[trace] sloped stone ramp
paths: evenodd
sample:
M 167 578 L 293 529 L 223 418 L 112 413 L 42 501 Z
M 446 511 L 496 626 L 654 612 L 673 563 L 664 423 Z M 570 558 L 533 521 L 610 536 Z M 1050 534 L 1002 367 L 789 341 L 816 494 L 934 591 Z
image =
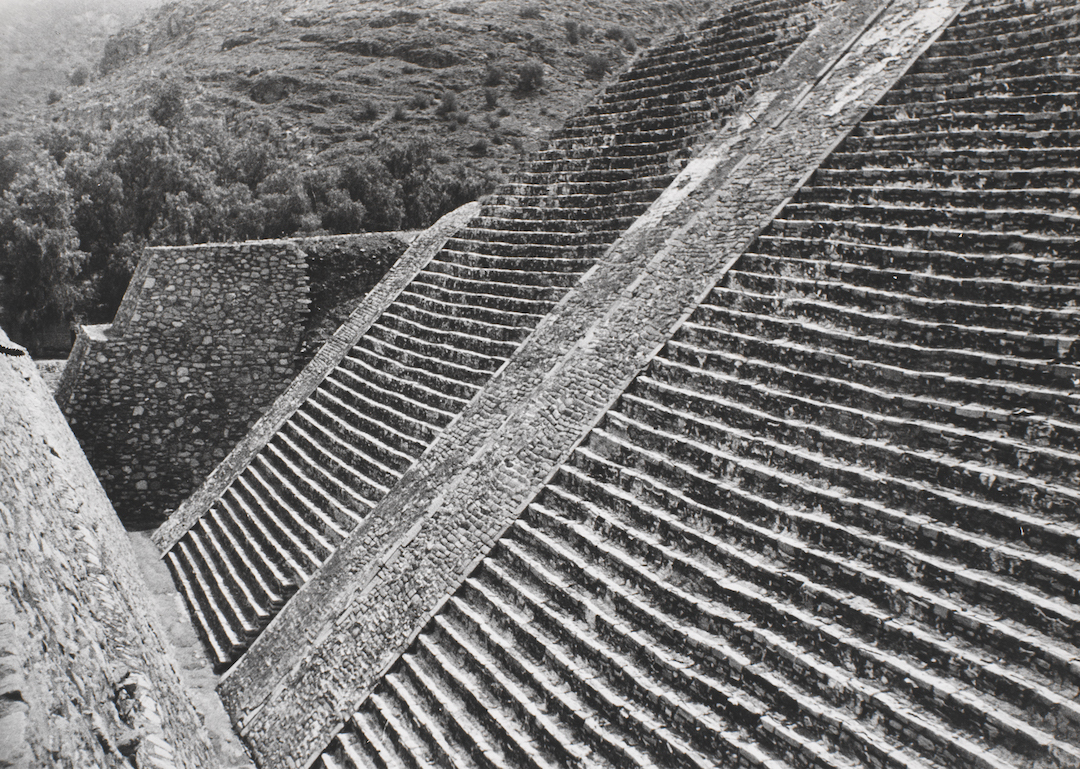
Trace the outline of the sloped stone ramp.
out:
M 1075 342 L 1080 334 L 1076 62 L 1080 47 L 1080 10 L 1071 2 L 1010 3 L 974 2 L 823 165 L 685 322 L 386 675 L 317 762 L 320 767 L 476 766 L 1047 767 L 1080 766 L 1080 630 L 1078 539 L 1080 535 L 1080 377 Z

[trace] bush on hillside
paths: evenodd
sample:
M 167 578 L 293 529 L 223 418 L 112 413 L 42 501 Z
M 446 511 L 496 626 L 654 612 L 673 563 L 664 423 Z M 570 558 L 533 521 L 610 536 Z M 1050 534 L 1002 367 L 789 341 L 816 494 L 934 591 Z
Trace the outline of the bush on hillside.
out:
M 522 65 L 518 72 L 518 80 L 516 90 L 521 93 L 532 93 L 542 88 L 544 84 L 544 73 L 543 64 L 533 61 Z

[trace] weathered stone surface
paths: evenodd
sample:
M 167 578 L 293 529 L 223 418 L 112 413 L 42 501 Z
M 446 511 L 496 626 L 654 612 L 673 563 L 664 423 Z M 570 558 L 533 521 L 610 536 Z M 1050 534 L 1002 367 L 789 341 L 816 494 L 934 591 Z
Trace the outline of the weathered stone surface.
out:
M 0 446 L 0 765 L 30 767 L 143 767 L 202 769 L 218 765 L 199 718 L 181 684 L 147 607 L 147 595 L 123 528 L 67 424 L 30 359 L 0 334 Z
M 242 733 L 267 767 L 307 761 L 321 747 L 513 519 L 580 438 L 666 340 L 687 309 L 719 279 L 788 197 L 929 43 L 964 3 L 939 2 L 918 10 L 905 4 L 846 3 L 833 13 L 775 74 L 765 78 L 754 96 L 583 280 L 544 320 L 506 367 L 487 385 L 312 580 L 296 594 L 277 619 L 223 679 L 220 690 Z

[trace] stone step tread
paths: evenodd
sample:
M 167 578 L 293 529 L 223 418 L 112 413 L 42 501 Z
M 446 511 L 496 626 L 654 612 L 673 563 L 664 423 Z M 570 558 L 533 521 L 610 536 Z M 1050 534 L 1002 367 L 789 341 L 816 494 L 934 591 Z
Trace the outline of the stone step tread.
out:
M 810 296 L 823 292 L 826 297 L 834 293 L 851 296 L 853 301 L 868 301 L 880 306 L 901 307 L 907 312 L 914 307 L 927 314 L 946 309 L 950 313 L 997 313 L 1004 319 L 1028 318 L 1061 325 L 1080 323 L 1080 308 L 1067 306 L 1049 307 L 1036 307 L 1029 304 L 1007 303 L 992 300 L 978 302 L 963 298 L 950 298 L 935 296 L 919 296 L 907 291 L 892 291 L 880 288 L 863 286 L 841 280 L 788 274 L 782 275 L 739 269 L 742 265 L 738 264 L 727 273 L 728 288 L 732 282 L 740 287 L 743 281 L 773 285 L 777 295 L 784 296 L 784 292 L 794 291 L 803 296 Z M 1022 291 L 1025 286 L 1005 281 L 997 281 L 1002 286 L 1013 286 Z M 746 289 L 764 297 L 765 292 L 759 289 Z M 1068 286 L 1075 291 L 1080 290 L 1080 286 Z
M 250 537 L 245 538 L 243 547 L 234 536 L 228 524 L 220 519 L 224 516 L 232 518 L 230 511 L 221 508 L 221 499 L 208 513 L 201 517 L 198 524 L 210 541 L 217 542 L 219 535 L 226 540 L 219 545 L 219 551 L 226 557 L 238 559 L 246 578 L 245 582 L 246 588 L 250 591 L 252 587 L 266 597 L 266 603 L 261 607 L 268 615 L 273 608 L 282 605 L 285 599 L 285 594 L 263 577 L 262 569 L 266 569 L 274 577 L 274 572 L 265 555 Z
M 435 745 L 429 746 L 436 754 L 451 759 L 454 766 L 476 766 L 467 751 L 452 743 L 433 717 L 424 706 L 419 697 L 413 690 L 406 679 L 392 672 L 384 677 L 383 684 L 401 704 L 403 710 L 408 713 L 410 719 L 427 737 Z
M 465 405 L 480 388 L 475 385 L 445 376 L 429 369 L 430 359 L 402 350 L 381 340 L 372 339 L 365 336 L 344 356 L 352 361 L 359 361 L 368 368 L 376 368 L 391 374 L 399 379 L 414 383 L 428 391 L 439 401 L 443 399 L 454 408 L 453 404 Z
M 682 550 L 688 557 L 700 560 L 708 552 L 735 552 L 714 532 L 743 526 L 745 521 L 717 506 L 699 503 L 683 492 L 641 471 L 615 463 L 581 446 L 576 453 L 584 460 L 583 467 L 565 465 L 558 480 L 547 488 L 547 493 L 578 500 L 590 512 L 598 507 L 582 495 L 591 489 L 600 489 L 602 497 L 614 501 L 605 508 L 626 526 L 640 530 L 636 536 L 656 539 L 661 529 L 682 538 L 669 538 L 660 543 L 682 543 Z M 1071 722 L 1080 724 L 1080 707 L 1060 691 L 1071 692 L 1071 686 L 1052 688 L 1055 679 L 1036 676 L 1025 665 L 1008 670 L 1001 666 L 995 656 L 989 656 L 971 643 L 935 630 L 931 633 L 901 619 L 889 621 L 907 646 L 927 652 L 915 655 L 924 661 L 928 656 L 943 676 L 960 667 L 982 671 L 971 679 L 975 687 L 980 685 L 994 698 L 1007 697 L 1007 691 L 1016 691 L 1016 700 L 1025 706 L 1033 700 L 1064 715 Z M 730 495 L 753 501 L 790 519 L 804 518 L 812 524 L 852 530 L 854 536 L 865 536 L 859 520 L 853 525 L 837 524 L 826 515 L 794 509 L 748 492 L 737 483 L 713 477 L 707 480 L 692 467 L 672 460 L 689 479 L 699 478 L 722 489 Z M 590 467 L 603 467 L 606 475 L 621 473 L 620 487 L 596 477 L 588 471 Z M 906 677 L 910 676 L 900 659 L 880 653 Z M 652 501 L 645 501 L 635 487 L 649 490 Z M 683 519 L 691 521 L 716 522 L 711 525 L 683 523 Z M 735 554 L 740 558 L 747 548 L 740 546 Z M 717 541 L 721 543 L 721 550 L 710 550 Z M 658 499 L 666 500 L 667 506 L 658 505 Z M 682 518 L 676 517 L 674 510 L 680 510 Z
M 401 347 L 386 339 L 365 334 L 352 350 L 366 350 L 397 362 L 410 368 L 425 381 L 432 383 L 433 388 L 455 394 L 459 397 L 470 401 L 490 375 L 490 372 L 473 369 L 457 364 L 440 360 L 436 367 L 430 357 Z
M 408 366 L 390 358 L 371 351 L 359 350 L 355 347 L 344 356 L 337 366 L 349 368 L 350 372 L 362 376 L 368 384 L 381 389 L 387 388 L 398 396 L 445 413 L 454 414 L 464 408 L 468 400 L 445 392 L 424 383 L 426 371 Z
M 431 364 L 431 370 L 437 373 L 442 369 L 442 375 L 450 378 L 450 373 L 461 374 L 460 381 L 475 385 L 485 383 L 490 375 L 503 364 L 504 358 L 468 350 L 464 350 L 439 342 L 418 339 L 377 321 L 371 328 L 369 335 L 400 350 L 420 356 Z M 471 361 L 470 365 L 454 361 L 455 356 Z
M 733 659 L 725 657 L 724 650 L 731 647 L 696 625 L 687 625 L 673 613 L 654 610 L 645 596 L 621 579 L 607 576 L 606 569 L 559 540 L 519 519 L 512 528 L 523 539 L 504 542 L 503 547 L 525 562 L 549 590 L 571 595 L 589 617 L 605 617 L 604 625 L 614 628 L 624 627 L 627 635 L 641 620 L 626 624 L 610 616 L 604 607 L 590 599 L 594 593 L 616 598 L 623 605 L 633 606 L 637 617 L 651 616 L 667 635 L 675 635 L 710 650 L 710 657 L 741 672 L 744 680 L 754 673 L 772 685 L 754 687 L 761 697 L 772 691 L 780 693 L 768 708 L 750 704 L 749 712 L 759 711 L 756 737 L 764 731 L 777 740 L 772 749 L 782 754 L 788 751 L 813 755 L 815 741 L 812 735 L 804 736 L 780 720 L 775 706 L 782 701 L 795 711 L 790 720 L 816 719 L 819 737 L 829 726 L 846 724 L 852 737 L 865 738 L 868 732 L 853 725 L 851 714 L 802 692 L 801 687 L 786 677 L 779 677 L 776 668 L 759 671 L 742 653 Z M 835 666 L 821 661 L 770 631 L 754 626 L 754 632 L 789 649 L 786 658 L 796 658 L 818 672 L 819 677 L 838 685 L 853 678 Z M 699 613 L 709 614 L 712 605 L 669 585 L 666 580 L 650 574 L 646 566 L 621 554 L 611 555 L 662 593 L 679 596 L 684 603 L 694 606 Z M 549 616 L 549 623 L 571 628 L 565 615 L 555 613 L 556 602 L 532 598 L 532 609 Z M 810 764 L 825 767 L 850 766 L 856 764 L 849 757 L 825 750 Z M 721 607 L 714 625 L 728 627 L 754 625 Z M 624 658 L 606 661 L 604 669 L 624 671 L 632 668 Z M 556 572 L 559 560 L 572 566 L 576 574 L 588 574 L 588 580 Z M 538 544 L 548 555 L 534 552 Z M 741 694 L 740 700 L 749 700 L 752 695 Z M 587 633 L 579 624 L 577 633 Z M 878 741 L 884 741 L 884 734 L 878 733 Z M 594 659 L 600 654 L 593 652 L 588 659 Z
M 231 663 L 233 659 L 231 651 L 226 649 L 218 638 L 217 631 L 206 617 L 196 597 L 197 593 L 190 582 L 179 562 L 179 558 L 174 548 L 167 553 L 166 557 L 172 566 L 172 574 L 185 598 L 189 610 L 201 630 L 201 634 L 209 647 L 215 665 L 222 666 Z
M 311 577 L 313 570 L 320 562 L 300 541 L 296 534 L 285 524 L 281 522 L 275 512 L 269 509 L 265 501 L 253 488 L 247 476 L 257 476 L 250 466 L 237 478 L 232 489 L 242 489 L 253 501 L 264 515 L 257 515 L 250 505 L 240 496 L 239 491 L 234 491 L 234 498 L 245 510 L 248 520 L 253 522 L 277 549 L 275 554 L 280 557 L 301 583 L 306 583 Z M 271 532 L 265 522 L 270 520 L 275 531 Z M 305 565 L 301 564 L 300 558 L 304 559 Z
M 338 516 L 354 522 L 352 511 L 346 507 L 326 487 L 346 489 L 332 476 L 328 474 L 301 451 L 279 430 L 266 446 L 266 451 L 273 455 L 276 461 L 284 465 L 298 481 L 305 481 L 302 488 L 298 482 L 288 481 L 293 495 L 303 502 L 314 526 L 321 530 L 324 536 L 331 544 L 346 537 L 351 528 L 344 525 L 334 517 Z M 325 481 L 320 482 L 294 460 L 287 455 L 286 451 L 277 445 L 278 441 L 307 460 L 313 469 L 317 469 Z M 315 494 L 320 501 L 314 501 Z
M 990 208 L 951 206 L 946 208 L 927 205 L 904 205 L 887 202 L 864 203 L 827 201 L 808 199 L 805 191 L 785 207 L 783 215 L 786 220 L 814 220 L 814 216 L 825 215 L 830 222 L 835 218 L 854 219 L 858 221 L 860 217 L 874 216 L 889 221 L 903 222 L 908 219 L 935 218 L 947 222 L 955 221 L 959 217 L 966 217 L 977 220 L 981 219 L 997 223 L 1008 224 L 1011 220 L 1018 224 L 1033 219 L 1042 223 L 1070 228 L 1080 227 L 1080 213 L 1064 212 L 1060 210 L 1049 212 L 1043 209 L 1006 207 Z
M 353 717 L 350 723 L 359 738 L 354 741 L 346 732 L 339 733 L 338 738 L 343 750 L 358 767 L 378 769 L 414 769 L 401 760 L 391 742 L 377 725 L 370 722 L 365 713 L 359 713 Z M 366 742 L 379 758 L 375 761 L 369 759 L 359 740 Z
M 400 329 L 408 329 L 410 333 L 426 340 L 448 340 L 434 342 L 435 345 L 439 345 L 452 349 L 462 348 L 471 351 L 473 347 L 488 351 L 499 350 L 498 355 L 490 352 L 479 354 L 491 357 L 509 358 L 516 349 L 518 343 L 499 340 L 477 334 L 442 328 L 437 318 L 426 318 L 424 323 L 397 313 L 392 305 L 379 319 L 379 323 Z M 451 339 L 454 344 L 448 344 Z
M 227 645 L 230 656 L 246 645 L 245 638 L 255 631 L 254 625 L 246 624 L 239 609 L 229 603 L 223 590 L 215 590 L 212 583 L 213 577 L 206 575 L 203 571 L 203 565 L 190 548 L 191 538 L 186 537 L 178 542 L 175 554 L 177 565 L 186 570 L 189 590 L 184 592 L 199 602 L 203 609 L 202 619 L 209 621 L 218 638 Z
M 268 497 L 280 521 L 284 512 L 283 526 L 296 533 L 297 537 L 296 541 L 301 547 L 301 552 L 317 566 L 335 549 L 334 544 L 328 535 L 318 530 L 309 515 L 313 518 L 317 516 L 322 524 L 321 512 L 306 497 L 299 493 L 294 483 L 280 470 L 271 464 L 264 450 L 258 454 L 246 469 L 248 474 L 261 485 L 263 492 L 260 496 Z M 315 554 L 316 548 L 324 554 L 321 558 Z M 302 511 L 298 509 L 301 504 L 306 509 Z M 292 497 L 292 501 L 286 499 L 286 494 Z M 277 484 L 270 483 L 270 479 L 276 480 Z
M 625 759 L 628 747 L 624 741 L 595 709 L 583 700 L 574 688 L 566 685 L 560 675 L 560 671 L 575 671 L 575 663 L 555 645 L 548 645 L 530 629 L 530 624 L 482 583 L 470 577 L 463 588 L 482 596 L 498 615 L 499 621 L 512 623 L 515 632 L 510 638 L 484 621 L 482 611 L 456 594 L 450 600 L 455 610 L 468 618 L 482 635 L 486 646 L 496 645 L 505 659 L 513 662 L 535 689 L 543 692 L 541 698 L 549 712 L 555 702 L 557 710 L 564 714 L 563 723 L 551 725 L 552 732 L 564 733 L 570 727 L 563 724 L 568 720 L 573 720 L 575 729 L 588 734 L 592 750 L 601 750 L 606 756 L 617 755 L 612 766 Z M 536 644 L 544 646 L 544 662 L 535 663 L 517 645 L 518 634 L 526 634 Z M 581 747 L 572 734 L 567 734 L 563 740 L 563 749 L 572 756 L 579 759 L 589 754 L 589 750 Z M 590 757 L 591 762 L 597 761 L 594 753 Z
M 502 327 L 514 329 L 524 326 L 534 326 L 543 316 L 539 313 L 530 313 L 513 310 L 482 306 L 465 303 L 465 296 L 459 294 L 460 302 L 452 302 L 418 293 L 410 289 L 406 289 L 399 294 L 398 301 L 412 304 L 427 312 L 467 320 L 473 323 L 485 323 L 497 328 Z M 498 321 L 491 319 L 498 316 Z
M 399 387 L 401 380 L 390 376 L 382 376 L 377 379 L 363 378 L 349 368 L 345 368 L 340 363 L 327 377 L 343 388 L 348 390 L 355 399 L 381 404 L 382 408 L 410 418 L 414 421 L 436 426 L 440 428 L 451 421 L 455 414 L 447 409 L 421 401 L 400 391 L 409 389 Z M 375 370 L 371 369 L 365 372 L 370 377 Z
M 509 297 L 499 295 L 499 286 L 491 286 L 487 283 L 476 283 L 477 287 L 489 288 L 491 291 L 468 292 L 439 283 L 414 280 L 410 287 L 410 293 L 443 303 L 449 306 L 459 307 L 466 312 L 484 313 L 503 310 L 525 316 L 545 316 L 554 305 L 553 301 L 530 298 Z M 504 308 L 498 305 L 508 305 Z
M 336 473 L 341 473 L 353 480 L 361 480 L 365 483 L 369 482 L 350 465 L 328 449 L 326 445 L 321 445 L 299 424 L 299 420 L 290 419 L 282 427 L 274 438 L 283 442 L 293 451 L 303 457 L 318 473 L 323 480 L 318 483 L 325 496 L 327 488 L 336 489 L 339 495 L 346 496 L 353 501 L 353 506 L 343 504 L 335 493 L 326 497 L 340 516 L 339 526 L 343 532 L 351 531 L 366 515 L 367 511 L 372 507 L 371 500 L 361 495 L 350 485 L 341 479 Z M 312 448 L 307 449 L 298 444 L 301 440 Z M 314 452 L 319 458 L 311 456 Z M 341 445 L 336 442 L 330 445 Z
M 876 699 L 884 717 L 915 725 L 916 731 L 970 760 L 983 752 L 960 729 L 948 726 L 938 717 L 911 702 L 895 690 L 887 695 L 890 702 L 882 703 L 882 690 L 857 678 L 846 671 L 822 660 L 772 631 L 757 626 L 754 633 L 766 636 L 770 647 L 787 649 L 781 656 L 798 659 L 800 665 L 816 671 L 818 679 L 831 682 L 829 688 L 854 689 L 856 701 L 867 694 Z M 687 592 L 652 574 L 645 560 L 601 541 L 596 541 L 593 530 L 563 519 L 534 503 L 532 507 L 537 514 L 553 516 L 574 533 L 579 542 L 587 542 L 602 557 L 600 564 L 619 564 L 618 571 L 629 570 L 656 593 L 677 595 L 679 600 L 708 612 L 716 603 Z M 806 623 L 810 615 L 775 598 L 759 593 L 755 587 L 724 573 L 713 573 L 699 564 L 694 564 L 713 581 L 723 585 L 725 593 L 741 591 L 750 597 L 752 603 L 771 602 L 775 611 L 787 611 L 788 622 Z M 590 568 L 593 559 L 583 552 L 579 554 L 568 541 L 554 539 L 554 534 L 542 531 L 521 520 L 514 526 L 528 533 L 528 538 L 542 543 L 546 549 L 576 566 L 577 571 Z M 1055 743 L 1054 739 L 1001 711 L 980 712 L 985 700 L 969 697 L 968 704 L 976 707 L 976 724 L 986 720 L 1018 730 L 1036 745 L 1045 746 Z M 851 719 L 850 715 L 841 710 L 827 716 L 829 707 L 818 696 L 790 693 L 807 715 L 825 710 L 824 723 L 842 723 Z M 948 682 L 928 676 L 915 664 L 900 664 L 897 676 L 920 679 L 921 687 L 933 691 L 951 688 Z M 616 592 L 617 577 L 606 577 L 606 569 L 597 572 L 593 565 L 592 579 L 603 582 L 608 593 Z M 661 544 L 655 548 L 664 552 L 664 557 L 690 564 L 686 558 Z M 726 547 L 731 557 L 747 558 L 739 547 Z M 780 690 L 793 686 L 776 681 L 773 685 Z M 1074 753 L 1067 745 L 1057 744 L 1056 749 Z M 870 653 L 877 648 L 863 643 L 862 650 Z M 673 617 L 662 617 L 662 625 L 675 621 Z M 603 607 L 595 607 L 591 611 L 601 613 Z M 744 680 L 749 670 L 743 665 Z
M 1066 333 L 1038 332 L 1031 329 L 981 325 L 992 318 L 980 313 L 969 321 L 923 319 L 908 308 L 930 308 L 933 304 L 904 299 L 904 314 L 885 312 L 902 304 L 898 295 L 892 305 L 870 303 L 867 309 L 854 302 L 860 292 L 866 298 L 875 298 L 870 290 L 851 289 L 836 297 L 765 293 L 745 287 L 720 286 L 714 289 L 706 303 L 702 304 L 693 317 L 696 323 L 703 324 L 714 318 L 733 317 L 749 321 L 752 317 L 769 317 L 780 323 L 794 319 L 816 328 L 828 328 L 834 335 L 846 332 L 862 338 L 898 339 L 897 344 L 908 344 L 933 349 L 963 346 L 967 355 L 992 356 L 998 365 L 1010 365 L 1007 360 L 1042 361 L 1049 365 L 1068 362 L 1070 349 L 1077 340 L 1077 334 L 1067 332 L 1075 327 L 1078 315 L 1075 311 L 1062 311 L 1058 316 L 1063 325 L 1054 330 Z M 938 305 L 957 308 L 957 312 L 964 309 L 962 302 Z M 1011 322 L 1014 318 L 1002 316 L 1000 321 Z M 834 299 L 849 300 L 842 304 Z
M 290 591 L 298 587 L 298 583 L 283 571 L 274 560 L 275 556 L 282 559 L 288 569 L 295 571 L 292 564 L 282 551 L 281 544 L 266 528 L 262 520 L 252 520 L 250 508 L 231 485 L 219 499 L 212 511 L 216 519 L 223 529 L 231 525 L 243 535 L 244 546 L 254 548 L 258 557 L 258 564 L 264 566 L 273 582 L 274 589 L 284 599 Z M 264 551 L 260 548 L 254 530 L 267 544 L 269 551 Z
M 230 569 L 222 567 L 212 555 L 199 529 L 192 528 L 180 542 L 180 555 L 186 560 L 196 578 L 196 582 L 199 587 L 208 587 L 220 600 L 215 600 L 215 606 L 221 608 L 226 608 L 231 616 L 227 618 L 230 625 L 244 637 L 250 637 L 259 631 L 261 621 L 269 618 L 265 611 L 260 613 L 255 602 L 247 591 L 243 589 L 243 584 Z M 224 600 L 224 607 L 220 603 Z
M 356 467 L 368 466 L 384 478 L 371 478 L 372 473 L 368 471 L 358 473 L 363 480 L 373 483 L 376 489 L 387 488 L 395 483 L 403 473 L 403 468 L 410 467 L 415 460 L 414 456 L 389 445 L 385 435 L 375 435 L 372 430 L 363 430 L 329 410 L 315 399 L 311 399 L 310 407 L 320 409 L 333 421 L 335 430 L 353 437 L 351 441 L 331 434 L 330 429 L 319 423 L 308 413 L 303 414 L 311 423 L 320 424 L 323 434 L 336 439 L 331 445 L 341 446 L 358 457 L 349 463 Z M 364 419 L 385 409 L 381 404 L 351 392 L 350 397 L 364 407 L 363 412 L 345 403 L 322 387 L 318 397 L 346 410 L 347 415 L 360 415 L 357 424 L 364 424 Z M 372 426 L 393 438 L 401 434 L 380 419 L 374 419 Z M 425 451 L 429 441 L 409 437 L 409 448 L 422 447 L 417 456 Z M 394 412 L 393 416 L 399 416 L 403 421 L 411 418 Z
M 758 461 L 747 451 L 736 453 L 722 447 L 705 443 L 690 437 L 646 424 L 627 414 L 612 411 L 607 416 L 608 421 L 617 425 L 620 431 L 632 429 L 661 441 L 668 446 L 685 446 L 701 457 L 708 457 L 713 463 L 739 467 L 742 473 L 753 473 L 756 477 L 774 479 L 780 486 L 802 490 L 826 499 L 834 498 L 833 489 L 842 501 L 849 499 L 856 504 L 876 502 L 846 488 L 851 481 L 858 481 L 860 486 L 904 491 L 917 497 L 932 499 L 954 511 L 964 510 L 977 517 L 970 521 L 968 528 L 990 524 L 1027 529 L 1029 538 L 1037 535 L 1054 541 L 1072 544 L 1080 541 L 1080 527 L 1046 519 L 1012 507 L 913 479 L 884 474 L 878 470 L 806 449 L 777 442 L 767 437 L 729 428 L 728 433 L 745 441 L 745 448 L 752 446 L 766 452 L 767 456 L 789 458 L 801 466 L 814 468 L 813 476 L 804 476 L 790 469 Z M 631 440 L 619 438 L 607 430 L 598 432 L 607 442 L 630 448 L 663 464 L 671 460 L 660 452 Z M 844 479 L 840 489 L 823 481 L 815 483 L 822 475 Z

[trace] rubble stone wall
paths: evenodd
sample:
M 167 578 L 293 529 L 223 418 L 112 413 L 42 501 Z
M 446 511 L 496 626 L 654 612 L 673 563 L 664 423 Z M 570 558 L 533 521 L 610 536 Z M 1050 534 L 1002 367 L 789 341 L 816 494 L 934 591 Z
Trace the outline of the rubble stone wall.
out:
M 308 310 L 308 281 L 305 253 L 295 242 L 261 241 L 249 243 L 147 248 L 112 325 L 82 327 L 56 396 L 121 518 L 131 527 L 155 526 L 202 481 L 269 404 L 283 391 L 295 374 L 295 359 Z
M 184 689 L 149 611 L 148 597 L 123 528 L 81 450 L 29 356 L 0 333 L 0 767 L 140 767 L 204 769 L 218 765 L 201 722 Z

